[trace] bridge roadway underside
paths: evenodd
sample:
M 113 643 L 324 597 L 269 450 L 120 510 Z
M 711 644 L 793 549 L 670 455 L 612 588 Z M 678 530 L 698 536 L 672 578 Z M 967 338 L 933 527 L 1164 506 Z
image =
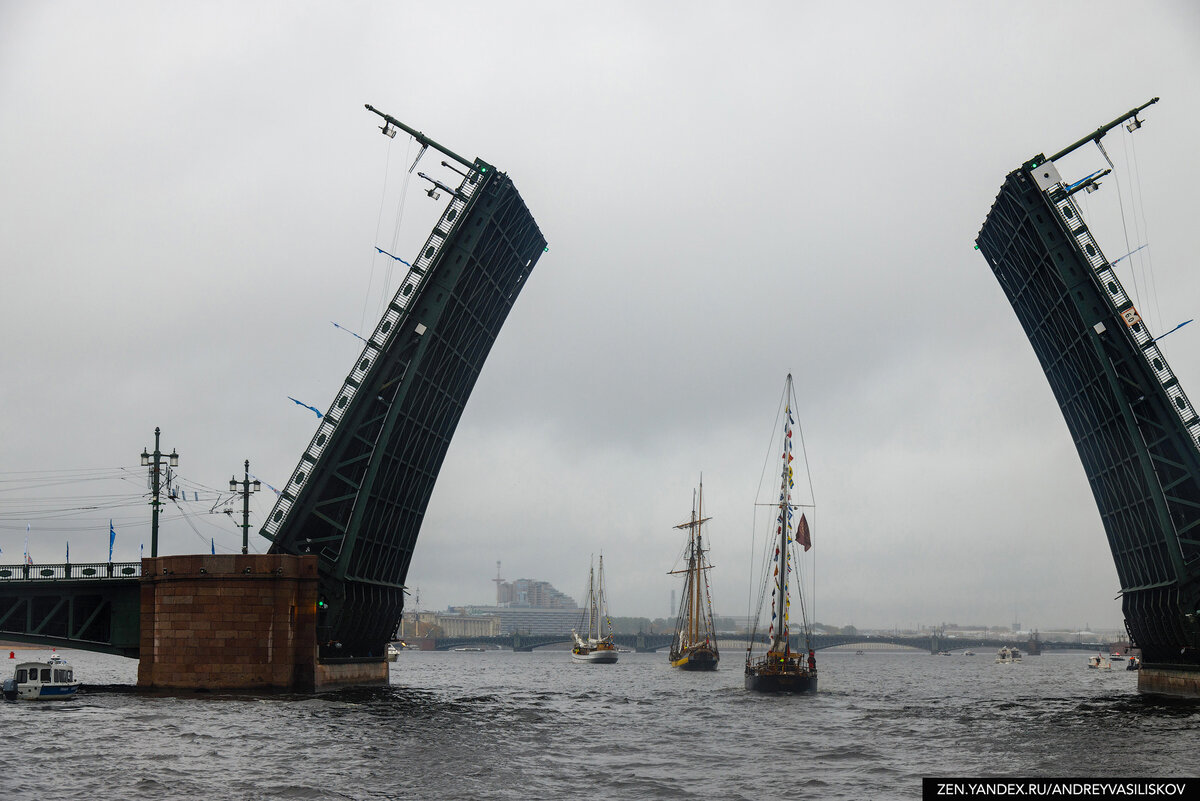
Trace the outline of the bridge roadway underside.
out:
M 0 574 L 9 573 L 0 582 L 0 638 L 9 641 L 102 652 L 137 658 L 140 646 L 140 565 L 103 563 L 96 565 L 33 565 L 27 571 L 23 565 L 0 568 Z

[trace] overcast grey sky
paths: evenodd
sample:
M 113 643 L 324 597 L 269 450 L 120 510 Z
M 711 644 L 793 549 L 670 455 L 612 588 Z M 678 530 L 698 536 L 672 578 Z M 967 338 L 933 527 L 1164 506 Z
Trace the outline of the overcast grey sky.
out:
M 1147 240 L 1151 245 L 1120 273 L 1157 331 L 1200 314 L 1193 246 L 1200 95 L 1200 7 L 1191 2 L 863 3 L 81 3 L 1 1 L 0 12 L 0 544 L 5 562 L 20 561 L 28 523 L 31 554 L 40 561 L 106 559 L 109 517 L 118 531 L 115 559 L 133 559 L 150 534 L 139 455 L 161 425 L 165 450 L 179 449 L 181 479 L 206 499 L 163 523 L 162 552 L 235 551 L 241 543 L 234 519 L 207 511 L 246 457 L 264 482 L 283 484 L 315 429 L 315 416 L 286 397 L 325 408 L 357 355 L 359 342 L 329 323 L 366 330 L 400 278 L 372 248 L 394 241 L 411 257 L 439 208 L 413 185 L 399 205 L 409 141 L 380 137 L 369 102 L 463 154 L 484 158 L 511 175 L 550 243 L 483 368 L 436 487 L 409 576 L 425 608 L 493 600 L 496 559 L 506 578 L 540 578 L 578 597 L 592 552 L 605 551 L 612 614 L 666 616 L 680 534 L 698 475 L 704 473 L 718 614 L 746 614 L 751 510 L 785 373 L 795 374 L 817 501 L 817 619 L 834 625 L 907 626 L 948 621 L 1052 627 L 1120 627 L 1117 577 L 1094 503 L 1066 427 L 1027 340 L 973 241 L 1006 173 L 1039 152 L 1051 153 L 1156 95 L 1140 132 L 1105 139 L 1118 171 L 1087 204 L 1101 245 L 1111 259 Z M 1200 327 L 1188 326 L 1162 343 L 1184 386 L 1200 397 Z M 44 488 L 67 468 L 115 478 Z M 1102 159 L 1091 147 L 1061 167 L 1078 178 Z M 254 502 L 256 524 L 270 507 L 266 492 Z

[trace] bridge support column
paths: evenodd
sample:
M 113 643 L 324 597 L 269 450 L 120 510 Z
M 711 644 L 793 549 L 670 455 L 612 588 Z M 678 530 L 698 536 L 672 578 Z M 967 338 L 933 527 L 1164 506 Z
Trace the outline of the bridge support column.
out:
M 139 687 L 166 689 L 270 689 L 309 691 L 336 684 L 387 682 L 389 669 L 382 653 L 379 660 L 323 664 L 318 661 L 316 636 L 317 556 L 235 554 L 174 556 L 142 559 Z
M 1138 673 L 1138 693 L 1193 698 L 1200 698 L 1200 670 L 1192 669 L 1173 669 L 1143 663 Z

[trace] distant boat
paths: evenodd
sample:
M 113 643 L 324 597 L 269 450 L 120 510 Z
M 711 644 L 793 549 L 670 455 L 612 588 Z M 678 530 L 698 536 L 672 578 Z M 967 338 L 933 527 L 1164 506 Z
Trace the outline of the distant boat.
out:
M 715 670 L 719 661 L 719 653 L 712 616 L 710 591 L 707 572 L 711 567 L 706 561 L 702 538 L 702 524 L 709 519 L 703 517 L 702 508 L 703 486 L 701 481 L 698 493 L 694 494 L 691 521 L 675 526 L 676 529 L 687 529 L 689 533 L 685 569 L 670 572 L 685 575 L 684 591 L 669 656 L 671 665 L 686 670 Z
M 1020 663 L 1021 659 L 1021 652 L 1016 647 L 1001 647 L 998 651 L 995 659 L 995 663 L 1002 664 Z
M 813 565 L 802 560 L 811 547 L 811 537 L 806 517 L 802 512 L 794 522 L 801 505 L 792 503 L 794 449 L 792 407 L 795 400 L 792 375 L 788 374 L 785 384 L 778 502 L 770 504 L 776 509 L 761 568 L 760 603 L 745 664 L 745 689 L 762 692 L 804 692 L 817 690 L 817 671 L 812 636 L 801 579 L 802 574 L 813 578 Z M 791 650 L 792 588 L 797 598 L 799 633 L 805 648 L 797 653 Z M 755 655 L 754 648 L 764 621 L 767 626 L 765 652 Z M 798 452 L 804 463 L 803 479 L 810 479 L 802 438 Z M 765 599 L 769 589 L 771 597 L 770 618 L 765 618 Z M 811 494 L 811 479 L 806 490 Z
M 26 662 L 16 665 L 13 678 L 4 680 L 2 687 L 4 697 L 8 700 L 62 700 L 74 698 L 81 683 L 73 678 L 73 668 L 57 654 L 53 654 L 46 662 Z
M 386 657 L 387 661 L 392 662 L 398 661 L 399 651 L 394 644 L 388 643 L 386 651 Z
M 976 656 L 975 652 L 974 652 L 970 650 L 966 650 L 963 655 L 966 656 Z
M 586 603 L 580 625 L 584 632 L 582 637 L 576 629 L 571 629 L 575 644 L 572 650 L 572 657 L 574 661 L 596 663 L 615 663 L 618 658 L 618 653 L 613 637 L 611 620 L 608 615 L 606 599 L 603 588 L 603 555 L 599 559 L 599 572 L 589 569 L 589 578 Z
M 486 649 L 482 647 L 472 646 L 466 647 L 455 647 L 453 650 L 457 652 L 484 652 Z

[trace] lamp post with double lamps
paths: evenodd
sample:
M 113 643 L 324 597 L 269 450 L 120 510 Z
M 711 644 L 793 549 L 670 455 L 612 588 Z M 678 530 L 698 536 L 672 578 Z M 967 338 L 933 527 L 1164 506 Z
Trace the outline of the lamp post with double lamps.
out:
M 249 472 L 249 462 L 247 459 L 244 464 L 245 472 L 245 479 L 239 483 L 234 476 L 230 478 L 230 492 L 241 492 L 243 497 L 243 521 L 241 525 L 243 532 L 242 554 L 248 554 L 248 536 L 249 524 L 248 520 L 249 508 L 248 509 L 250 493 L 261 491 L 261 482 L 257 478 L 251 482 Z
M 150 471 L 152 498 L 152 541 L 151 554 L 153 558 L 158 556 L 158 538 L 161 478 L 160 467 L 164 459 L 169 460 L 169 467 L 177 467 L 179 463 L 179 457 L 174 448 L 169 455 L 160 452 L 160 427 L 155 427 L 155 448 L 152 454 L 143 449 L 141 456 L 141 466 L 150 466 Z

